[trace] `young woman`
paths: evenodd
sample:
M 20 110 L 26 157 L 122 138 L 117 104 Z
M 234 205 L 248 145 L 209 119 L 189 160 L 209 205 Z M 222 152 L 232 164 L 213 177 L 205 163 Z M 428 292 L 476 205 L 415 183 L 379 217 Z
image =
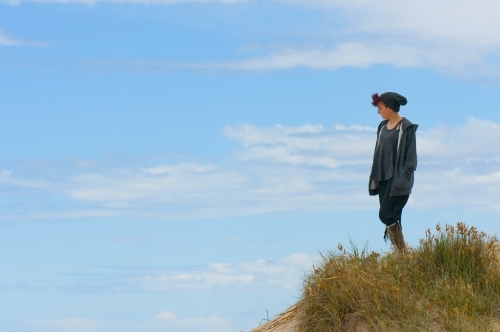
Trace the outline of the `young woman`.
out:
M 372 95 L 372 104 L 378 108 L 378 113 L 384 120 L 378 126 L 376 143 L 369 184 L 369 195 L 379 195 L 380 208 L 378 217 L 386 226 L 384 238 L 388 236 L 396 251 L 403 252 L 406 248 L 402 231 L 401 220 L 402 211 L 408 200 L 414 183 L 414 172 L 417 166 L 416 133 L 418 126 L 399 114 L 400 106 L 407 104 L 407 99 L 401 95 L 393 92 L 387 92 L 380 95 L 376 94 Z

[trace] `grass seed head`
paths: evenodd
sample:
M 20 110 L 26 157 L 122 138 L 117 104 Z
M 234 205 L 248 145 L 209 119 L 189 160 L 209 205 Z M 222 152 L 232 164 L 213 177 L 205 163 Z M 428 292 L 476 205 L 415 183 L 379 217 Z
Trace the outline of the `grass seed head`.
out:
M 491 331 L 490 321 L 500 315 L 500 258 L 498 252 L 500 246 L 497 239 L 459 222 L 456 226 L 445 225 L 444 231 L 438 223 L 435 234 L 427 230 L 418 247 L 409 249 L 406 254 L 381 254 L 365 249 L 359 250 L 351 242 L 352 250 L 347 250 L 339 243 L 337 253 L 330 252 L 324 255 L 322 264 L 314 268 L 313 273 L 305 277 L 302 296 L 298 306 L 300 313 L 299 332 L 343 331 L 347 322 L 352 322 L 352 317 L 358 317 L 374 331 L 418 331 L 422 330 L 471 331 Z

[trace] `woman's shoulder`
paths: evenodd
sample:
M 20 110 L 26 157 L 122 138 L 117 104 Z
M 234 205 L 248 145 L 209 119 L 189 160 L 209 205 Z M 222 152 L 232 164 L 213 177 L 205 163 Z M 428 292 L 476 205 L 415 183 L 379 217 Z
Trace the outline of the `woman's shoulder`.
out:
M 411 127 L 415 129 L 415 131 L 418 127 L 418 125 L 413 123 L 405 117 L 403 117 L 402 123 L 402 127 L 404 131 L 405 130 Z
M 388 120 L 382 120 L 378 126 L 377 131 L 377 132 L 381 132 L 380 131 L 384 125 L 386 125 L 388 122 Z

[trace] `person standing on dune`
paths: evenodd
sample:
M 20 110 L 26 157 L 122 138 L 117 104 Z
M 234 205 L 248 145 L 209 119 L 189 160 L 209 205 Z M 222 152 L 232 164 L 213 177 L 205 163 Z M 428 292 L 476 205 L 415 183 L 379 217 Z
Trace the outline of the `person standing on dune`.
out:
M 388 237 L 397 252 L 405 252 L 406 246 L 402 231 L 401 221 L 402 211 L 408 201 L 414 182 L 414 172 L 417 166 L 416 133 L 418 126 L 399 114 L 400 106 L 407 105 L 407 99 L 398 93 L 392 92 L 387 92 L 380 95 L 376 93 L 372 95 L 372 105 L 378 108 L 378 113 L 383 119 L 377 129 L 377 138 L 369 182 L 369 194 L 373 196 L 378 195 L 380 204 L 379 217 L 386 227 L 384 238 Z

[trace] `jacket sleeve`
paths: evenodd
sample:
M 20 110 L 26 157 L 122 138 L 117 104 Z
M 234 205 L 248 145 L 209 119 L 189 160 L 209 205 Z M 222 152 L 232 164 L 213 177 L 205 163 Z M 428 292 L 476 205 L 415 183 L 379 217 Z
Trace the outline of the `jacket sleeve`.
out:
M 417 160 L 416 137 L 416 129 L 413 125 L 407 129 L 406 136 L 405 158 L 404 163 L 404 167 L 405 171 L 409 174 L 413 173 L 417 167 Z
M 371 176 L 371 171 L 370 173 L 369 182 L 368 187 L 369 195 L 373 196 L 378 195 L 378 189 L 379 185 L 378 181 L 372 179 Z M 381 128 L 389 121 L 385 120 L 382 120 L 378 126 L 377 131 L 376 142 L 374 150 L 374 157 L 375 155 L 378 142 Z M 373 161 L 372 164 L 371 170 L 373 170 Z

